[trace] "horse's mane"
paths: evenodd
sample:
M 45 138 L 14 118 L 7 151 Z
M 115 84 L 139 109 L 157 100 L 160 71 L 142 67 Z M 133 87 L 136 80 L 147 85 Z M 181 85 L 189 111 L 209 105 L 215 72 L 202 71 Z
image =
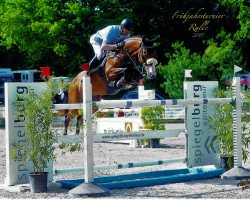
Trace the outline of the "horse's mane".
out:
M 135 36 L 131 37 L 125 40 L 125 41 L 134 40 L 141 40 L 143 38 L 140 36 Z

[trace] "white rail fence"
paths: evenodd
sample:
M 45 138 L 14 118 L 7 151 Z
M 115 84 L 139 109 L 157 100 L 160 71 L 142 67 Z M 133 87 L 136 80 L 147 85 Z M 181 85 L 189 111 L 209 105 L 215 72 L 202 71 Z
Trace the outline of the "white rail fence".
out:
M 107 166 L 94 166 L 93 147 L 93 143 L 96 141 L 100 142 L 114 140 L 150 138 L 155 138 L 155 135 L 163 137 L 172 137 L 178 135 L 181 130 L 169 131 L 136 132 L 124 133 L 124 132 L 113 134 L 94 134 L 92 125 L 92 104 L 99 108 L 108 109 L 120 108 L 129 109 L 140 108 L 144 106 L 177 106 L 187 106 L 191 105 L 189 113 L 186 113 L 186 119 L 195 120 L 201 120 L 202 108 L 203 112 L 208 110 L 207 106 L 215 104 L 222 104 L 234 102 L 235 106 L 233 115 L 234 121 L 234 133 L 235 157 L 234 164 L 236 169 L 242 169 L 241 121 L 241 103 L 239 78 L 234 78 L 233 87 L 233 98 L 207 98 L 201 99 L 200 97 L 204 96 L 204 88 L 200 83 L 195 83 L 192 85 L 193 89 L 192 94 L 200 98 L 164 100 L 133 100 L 129 101 L 125 100 L 118 100 L 108 101 L 92 102 L 92 91 L 89 77 L 83 77 L 83 104 L 54 104 L 53 109 L 84 109 L 84 118 L 83 135 L 75 136 L 65 136 L 60 138 L 61 142 L 66 143 L 73 143 L 82 142 L 85 150 L 84 154 L 85 160 L 84 164 L 85 180 L 85 184 L 94 183 L 94 170 L 108 168 Z M 14 136 L 13 133 L 22 131 L 24 127 L 24 124 L 17 124 L 13 115 L 13 105 L 11 105 L 11 101 L 13 102 L 14 95 L 16 91 L 28 91 L 29 87 L 26 86 L 24 82 L 14 88 L 8 87 L 6 91 L 10 95 L 6 95 L 10 102 L 8 104 L 6 108 L 7 124 L 7 140 L 7 153 L 6 157 L 7 163 L 7 184 L 11 185 L 25 182 L 26 180 L 16 180 L 20 174 L 20 164 L 10 160 L 11 143 L 18 141 L 21 137 Z M 173 161 L 162 161 L 162 163 L 189 161 L 195 157 L 199 156 L 201 149 L 195 149 L 191 151 L 187 148 L 187 156 L 192 156 L 190 157 L 173 159 Z M 197 138 L 197 130 L 189 128 L 192 125 L 194 129 L 201 122 L 194 121 L 186 127 L 189 132 Z M 203 154 L 198 158 L 208 160 L 208 159 Z M 39 85 L 37 85 L 37 93 L 43 88 Z M 207 145 L 210 136 L 205 139 L 205 145 Z M 208 146 L 202 146 L 203 153 Z M 28 169 L 28 166 L 22 164 L 22 168 Z M 189 144 L 189 148 L 193 148 L 194 144 Z M 136 163 L 138 165 L 143 165 L 143 163 Z M 212 157 L 216 155 L 215 151 Z M 196 143 L 200 138 L 196 139 Z M 144 163 L 147 167 L 148 163 Z M 151 164 L 155 162 L 153 160 Z M 118 166 L 112 166 L 115 168 Z M 200 94 L 197 93 L 199 90 Z M 218 163 L 217 160 L 214 162 Z

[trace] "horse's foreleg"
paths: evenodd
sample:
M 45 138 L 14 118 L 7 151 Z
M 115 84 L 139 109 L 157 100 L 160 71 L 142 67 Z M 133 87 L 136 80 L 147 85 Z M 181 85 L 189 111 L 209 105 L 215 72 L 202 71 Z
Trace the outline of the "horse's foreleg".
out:
M 78 117 L 77 115 L 76 128 L 76 134 L 79 134 L 80 132 L 80 127 L 82 124 L 83 119 L 83 115 L 79 115 Z
M 64 124 L 65 128 L 64 131 L 64 135 L 67 135 L 67 132 L 69 124 L 71 120 L 71 117 L 69 113 L 68 112 L 65 116 L 65 120 Z

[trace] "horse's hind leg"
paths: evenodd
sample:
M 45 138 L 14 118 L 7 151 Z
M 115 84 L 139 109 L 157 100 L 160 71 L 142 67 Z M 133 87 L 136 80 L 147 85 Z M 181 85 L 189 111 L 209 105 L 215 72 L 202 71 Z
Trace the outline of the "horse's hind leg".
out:
M 79 115 L 78 117 L 77 115 L 76 128 L 76 134 L 79 134 L 80 132 L 80 127 L 82 124 L 83 119 L 83 115 Z

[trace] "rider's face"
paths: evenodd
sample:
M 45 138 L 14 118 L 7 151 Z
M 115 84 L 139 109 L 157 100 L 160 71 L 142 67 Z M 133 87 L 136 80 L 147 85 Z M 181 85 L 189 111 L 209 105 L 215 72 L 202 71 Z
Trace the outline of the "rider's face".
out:
M 124 28 L 122 28 L 122 34 L 124 35 L 128 35 L 130 31 L 128 29 Z

